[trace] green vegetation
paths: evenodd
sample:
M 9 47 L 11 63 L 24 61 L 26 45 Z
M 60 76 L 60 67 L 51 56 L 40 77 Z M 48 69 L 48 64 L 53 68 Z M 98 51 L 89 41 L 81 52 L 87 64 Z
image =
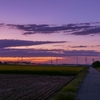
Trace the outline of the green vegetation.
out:
M 64 87 L 62 87 L 64 88 L 60 90 L 60 92 L 53 96 L 55 97 L 52 98 L 48 100 L 75 100 L 76 99 L 76 95 L 83 80 L 88 71 L 88 68 L 86 68 L 76 76 L 76 78 L 67 85 Z
M 75 76 L 76 75 L 86 67 L 79 67 L 73 66 L 73 67 L 59 66 L 39 66 L 25 65 L 0 65 L 0 73 L 8 73 L 12 74 L 10 73 L 15 74 L 34 74 L 49 75 L 58 75 L 71 76 Z
M 76 76 L 76 78 L 62 89 L 61 90 L 60 92 L 51 99 L 49 100 L 75 100 L 76 94 L 79 88 L 80 84 L 84 78 L 84 77 L 88 71 L 88 68 L 84 67 L 76 66 L 68 66 L 70 67 L 64 66 L 54 66 L 56 65 L 48 66 L 41 66 L 25 65 L 0 65 L 0 73 L 3 74 L 1 73 L 6 74 L 4 73 L 11 74 L 31 74 L 46 75 L 57 75 L 61 76 L 59 75 L 68 76 Z
M 96 61 L 92 63 L 92 67 L 96 68 L 100 68 L 100 61 Z
M 92 63 L 92 67 L 96 68 L 99 72 L 100 70 L 100 61 L 96 61 Z

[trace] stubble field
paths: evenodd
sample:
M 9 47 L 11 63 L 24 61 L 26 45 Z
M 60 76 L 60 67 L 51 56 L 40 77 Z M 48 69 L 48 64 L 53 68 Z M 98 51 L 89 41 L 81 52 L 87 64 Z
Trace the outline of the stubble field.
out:
M 72 80 L 78 73 L 84 69 L 84 67 L 73 67 L 55 66 L 34 66 L 18 65 L 0 65 L 0 100 L 44 100 L 49 96 Z

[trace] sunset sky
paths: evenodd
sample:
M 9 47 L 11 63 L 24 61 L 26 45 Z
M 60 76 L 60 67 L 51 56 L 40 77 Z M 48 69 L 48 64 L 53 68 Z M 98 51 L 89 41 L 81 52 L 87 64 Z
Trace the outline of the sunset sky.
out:
M 100 0 L 0 0 L 0 60 L 3 61 L 13 61 L 11 60 L 17 61 L 23 59 L 21 58 L 22 56 L 24 61 L 28 61 L 44 63 L 50 63 L 50 62 L 52 58 L 54 64 L 57 58 L 59 62 L 60 63 L 69 63 L 76 64 L 77 62 L 77 57 L 79 60 L 78 64 L 79 63 L 80 63 L 84 64 L 87 56 L 87 63 L 91 65 L 93 57 L 96 60 L 100 60 L 100 7 Z

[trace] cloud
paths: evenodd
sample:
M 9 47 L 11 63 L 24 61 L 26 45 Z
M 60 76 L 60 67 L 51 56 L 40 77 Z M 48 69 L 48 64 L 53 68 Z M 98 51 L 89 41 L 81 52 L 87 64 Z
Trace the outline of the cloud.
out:
M 67 34 L 74 35 L 78 35 L 76 36 L 80 35 L 84 36 L 82 35 L 88 35 L 93 36 L 97 34 L 100 34 L 100 22 L 91 22 L 89 23 L 71 23 L 63 25 L 57 25 L 43 24 L 38 25 L 36 24 L 25 24 L 21 25 L 15 24 L 5 24 L 1 23 L 0 25 L 2 26 L 2 25 L 10 27 L 11 30 L 11 28 L 19 30 L 23 32 L 23 35 L 27 35 L 38 34 L 48 34 L 59 33 L 63 33 L 67 35 Z
M 24 32 L 23 35 L 27 35 L 36 34 L 34 32 Z
M 70 51 L 64 51 L 64 53 L 67 57 L 68 55 L 71 56 L 100 56 L 100 52 L 92 50 L 72 50 Z
M 84 30 L 77 32 L 72 33 L 72 34 L 77 35 L 83 35 L 96 34 L 100 34 L 100 27 L 95 27 L 93 28 L 92 28 Z
M 86 48 L 90 46 L 85 46 L 81 45 L 79 46 L 69 46 L 67 47 L 74 48 Z
M 0 56 L 3 57 L 23 57 L 21 56 L 26 57 L 60 57 L 75 56 L 100 56 L 100 52 L 91 50 L 65 50 L 59 49 L 49 50 L 45 49 L 47 50 L 41 49 L 0 49 Z
M 100 47 L 100 45 L 97 45 L 95 46 Z
M 44 34 L 48 34 L 62 32 L 71 32 L 83 29 L 87 29 L 91 27 L 90 24 L 84 23 L 85 24 L 81 23 L 79 24 L 69 24 L 57 26 L 58 25 L 51 25 L 47 24 L 49 25 L 45 24 L 39 25 L 33 24 L 21 25 L 7 24 L 7 26 L 15 28 L 19 30 L 25 31 L 23 33 L 23 35 L 27 35 L 39 33 Z
M 0 27 L 3 27 L 5 24 L 4 23 L 0 23 Z
M 52 45 L 55 47 L 61 47 L 66 45 Z
M 1 40 L 0 41 L 0 48 L 11 47 L 22 46 L 26 46 L 39 45 L 45 44 L 58 43 L 64 43 L 68 41 L 33 41 L 19 40 L 11 40 L 3 39 Z
M 67 47 L 74 48 L 83 48 L 94 47 L 92 48 L 96 47 L 100 47 L 100 45 L 89 46 L 81 45 L 79 46 L 69 46 Z

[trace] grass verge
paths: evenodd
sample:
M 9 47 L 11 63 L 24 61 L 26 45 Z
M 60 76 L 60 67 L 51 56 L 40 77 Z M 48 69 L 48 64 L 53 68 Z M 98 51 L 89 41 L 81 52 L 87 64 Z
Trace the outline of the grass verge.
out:
M 60 90 L 60 92 L 55 95 L 53 95 L 55 96 L 49 99 L 50 100 L 76 100 L 76 95 L 83 80 L 85 76 L 88 72 L 88 69 L 90 68 L 86 68 L 80 72 L 76 77 L 74 80 L 73 80 L 67 85 Z
M 100 67 L 96 68 L 94 69 L 97 69 L 100 73 Z M 94 67 L 93 66 L 93 68 L 94 68 Z

